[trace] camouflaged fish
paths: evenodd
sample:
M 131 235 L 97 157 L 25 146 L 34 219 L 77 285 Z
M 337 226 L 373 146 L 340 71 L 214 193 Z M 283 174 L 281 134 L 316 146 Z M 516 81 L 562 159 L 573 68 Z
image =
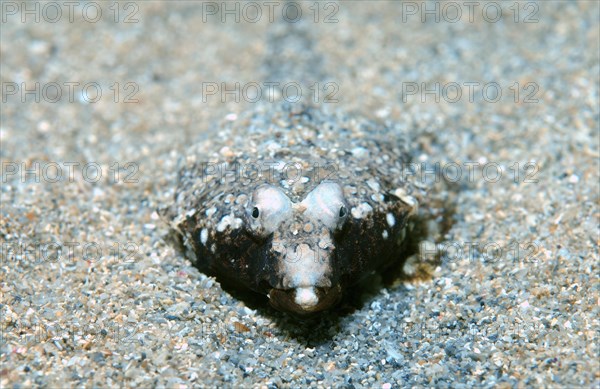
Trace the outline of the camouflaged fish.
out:
M 368 120 L 338 113 L 329 114 L 316 107 L 269 104 L 233 120 L 225 120 L 215 135 L 193 147 L 180 172 L 174 203 L 165 213 L 193 262 L 203 271 L 266 295 L 273 307 L 301 316 L 332 308 L 348 289 L 372 272 L 396 265 L 401 260 L 410 217 L 416 213 L 421 189 L 410 182 L 406 169 L 409 160 L 405 142 L 397 129 L 378 125 Z

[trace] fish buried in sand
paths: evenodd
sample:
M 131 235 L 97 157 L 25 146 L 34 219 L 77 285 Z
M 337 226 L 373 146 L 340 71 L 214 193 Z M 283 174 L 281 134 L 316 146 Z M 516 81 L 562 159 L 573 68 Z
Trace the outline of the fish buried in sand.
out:
M 308 315 L 334 307 L 345 291 L 370 273 L 398 264 L 402 257 L 410 217 L 415 214 L 421 189 L 409 182 L 405 169 L 409 160 L 400 131 L 352 115 L 330 114 L 313 107 L 284 105 L 277 107 L 271 105 L 223 123 L 214 135 L 193 147 L 180 172 L 174 202 L 164 213 L 190 258 L 202 271 L 267 295 L 272 307 L 298 315 Z

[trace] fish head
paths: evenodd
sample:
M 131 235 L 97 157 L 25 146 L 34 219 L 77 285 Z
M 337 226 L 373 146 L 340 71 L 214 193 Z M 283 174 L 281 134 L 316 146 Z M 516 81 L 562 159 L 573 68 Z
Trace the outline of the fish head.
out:
M 246 208 L 246 224 L 250 233 L 259 239 L 266 239 L 270 248 L 266 251 L 275 274 L 268 278 L 268 294 L 271 305 L 278 309 L 299 315 L 307 315 L 330 308 L 338 302 L 341 296 L 340 274 L 336 271 L 335 252 L 336 244 L 343 232 L 349 216 L 349 208 L 340 185 L 336 182 L 322 181 L 299 202 L 293 202 L 281 188 L 266 184 L 260 186 L 255 189 Z

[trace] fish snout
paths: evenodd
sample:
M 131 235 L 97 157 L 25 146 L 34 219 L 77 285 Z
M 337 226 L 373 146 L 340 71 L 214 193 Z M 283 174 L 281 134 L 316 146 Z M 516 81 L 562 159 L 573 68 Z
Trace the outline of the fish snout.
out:
M 338 303 L 341 297 L 341 287 L 337 285 L 332 287 L 301 286 L 291 289 L 272 289 L 269 293 L 270 304 L 276 309 L 292 313 L 297 315 L 304 316 L 312 314 L 329 309 Z

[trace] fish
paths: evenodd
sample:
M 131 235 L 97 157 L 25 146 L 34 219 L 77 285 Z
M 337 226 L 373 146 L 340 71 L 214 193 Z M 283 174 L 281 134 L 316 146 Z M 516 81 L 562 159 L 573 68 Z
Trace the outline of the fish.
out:
M 336 307 L 346 294 L 368 275 L 398 265 L 402 260 L 419 202 L 426 193 L 410 173 L 410 152 L 407 137 L 397 126 L 380 123 L 358 115 L 306 104 L 262 104 L 239 115 L 228 115 L 211 134 L 192 146 L 182 161 L 172 204 L 162 211 L 185 254 L 201 271 L 239 286 L 267 296 L 271 307 L 298 316 L 311 316 Z

